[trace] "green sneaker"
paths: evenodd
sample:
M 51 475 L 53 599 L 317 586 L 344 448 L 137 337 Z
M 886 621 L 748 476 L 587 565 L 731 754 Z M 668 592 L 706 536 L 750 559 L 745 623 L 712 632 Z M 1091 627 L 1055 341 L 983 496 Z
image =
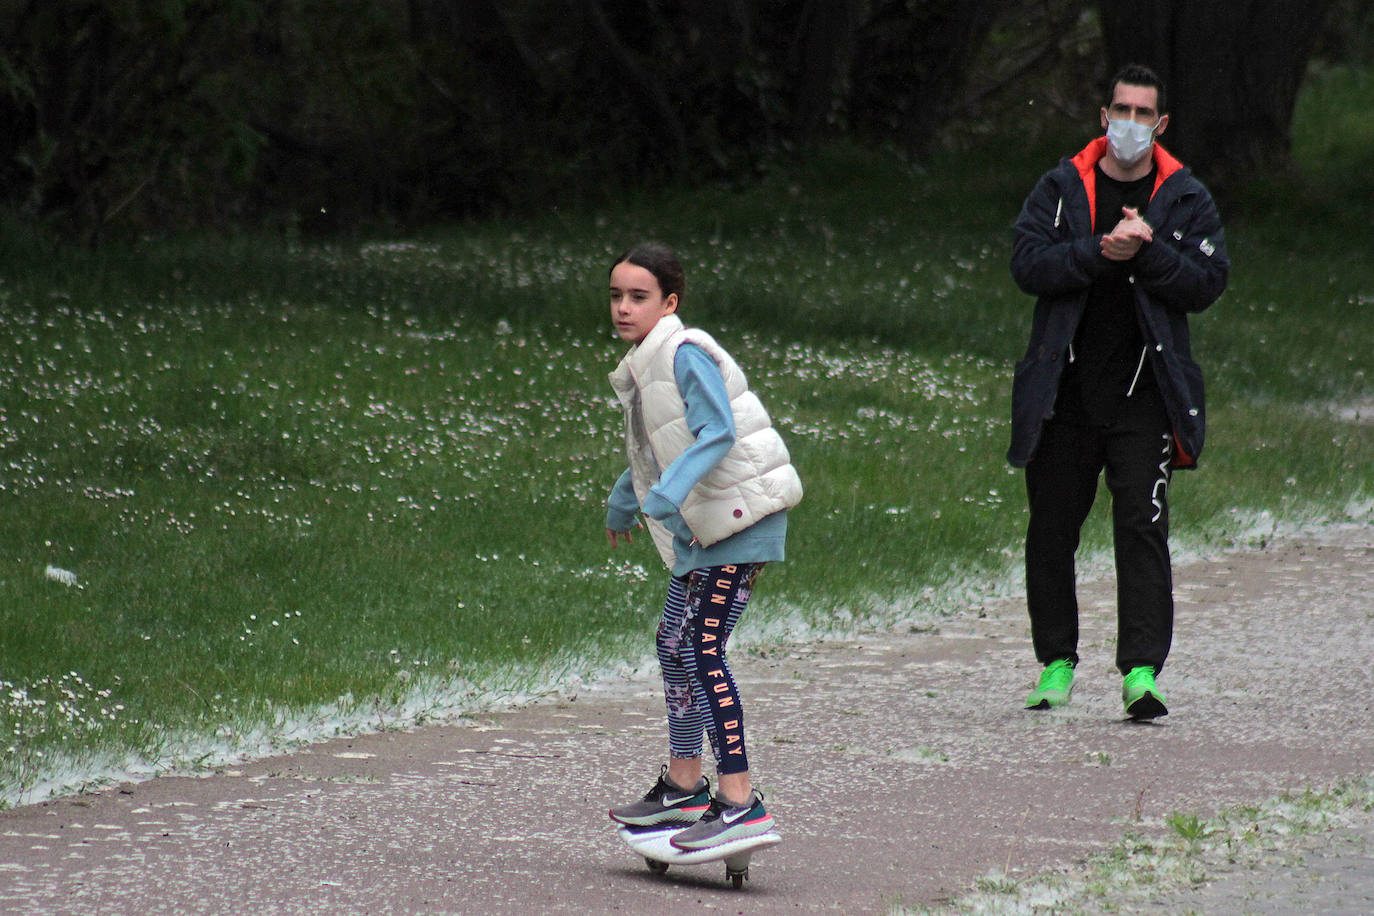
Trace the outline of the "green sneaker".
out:
M 1028 695 L 1025 705 L 1027 709 L 1044 709 L 1066 705 L 1069 701 L 1074 679 L 1074 663 L 1068 659 L 1058 659 L 1046 666 L 1040 676 L 1037 688 Z
M 1137 666 L 1124 676 L 1122 696 L 1126 714 L 1133 720 L 1147 720 L 1168 715 L 1163 696 L 1156 685 L 1154 668 L 1150 666 Z

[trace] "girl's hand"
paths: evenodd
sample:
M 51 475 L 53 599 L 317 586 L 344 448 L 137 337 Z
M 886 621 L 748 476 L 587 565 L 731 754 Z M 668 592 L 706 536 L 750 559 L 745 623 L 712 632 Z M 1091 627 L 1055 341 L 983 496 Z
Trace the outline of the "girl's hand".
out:
M 627 544 L 632 543 L 632 536 L 629 530 L 618 532 L 608 528 L 606 532 L 610 545 L 614 548 L 618 546 L 618 538 L 622 539 Z

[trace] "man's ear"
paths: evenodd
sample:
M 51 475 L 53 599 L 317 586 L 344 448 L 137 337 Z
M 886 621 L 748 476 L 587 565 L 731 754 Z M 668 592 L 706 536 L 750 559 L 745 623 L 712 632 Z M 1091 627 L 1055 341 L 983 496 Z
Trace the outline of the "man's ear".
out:
M 1156 136 L 1162 135 L 1168 127 L 1170 115 L 1166 114 L 1161 116 L 1160 120 L 1154 132 Z

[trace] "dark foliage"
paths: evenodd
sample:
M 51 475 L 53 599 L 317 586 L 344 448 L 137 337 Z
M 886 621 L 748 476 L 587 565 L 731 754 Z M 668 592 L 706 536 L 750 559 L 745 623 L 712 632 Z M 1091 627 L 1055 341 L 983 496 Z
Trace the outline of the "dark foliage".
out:
M 1300 4 L 1276 0 L 1248 0 L 1224 3 L 1203 3 L 1175 0 L 1103 0 L 1101 11 L 1107 56 L 1113 67 L 1134 61 L 1153 67 L 1168 85 L 1172 118 L 1168 141 L 1171 149 L 1195 168 L 1223 199 L 1252 176 L 1286 168 L 1289 162 L 1289 128 L 1298 91 L 1332 0 L 1313 0 Z
M 1319 17 L 1281 12 L 1294 5 L 1253 0 L 1256 14 L 1205 18 L 1215 4 L 1112 2 L 1097 9 L 1064 0 L 685 0 L 463 0 L 10 0 L 0 9 L 0 207 L 89 243 L 107 234 L 274 225 L 288 232 L 447 220 L 613 199 L 624 191 L 656 184 L 751 180 L 775 160 L 840 135 L 891 146 L 913 157 L 992 129 L 1033 132 L 1045 123 L 1095 119 L 1095 93 L 1104 74 L 1103 25 L 1112 59 L 1142 47 L 1158 49 L 1180 100 L 1180 132 L 1201 166 L 1223 151 L 1228 174 L 1239 177 L 1283 159 L 1293 99 L 1310 50 L 1367 54 L 1370 0 L 1322 0 L 1357 30 L 1317 29 Z M 1258 63 L 1238 50 L 1249 44 L 1270 49 Z

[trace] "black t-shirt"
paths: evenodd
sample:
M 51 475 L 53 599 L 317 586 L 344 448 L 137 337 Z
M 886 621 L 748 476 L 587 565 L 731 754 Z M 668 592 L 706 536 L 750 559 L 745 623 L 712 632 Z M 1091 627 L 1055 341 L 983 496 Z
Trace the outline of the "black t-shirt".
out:
M 1114 418 L 1128 390 L 1135 384 L 1134 394 L 1152 395 L 1156 387 L 1149 365 L 1140 366 L 1144 343 L 1129 278 L 1132 269 L 1129 262 L 1120 262 L 1092 285 L 1085 310 L 1074 337 L 1072 358 L 1061 386 L 1061 404 L 1070 411 L 1079 408 L 1092 423 L 1110 423 Z M 1144 213 L 1157 177 L 1154 169 L 1137 181 L 1123 182 L 1111 178 L 1098 166 L 1096 170 L 1096 198 L 1095 225 L 1098 235 L 1110 233 L 1122 217 L 1122 206 L 1130 206 Z

